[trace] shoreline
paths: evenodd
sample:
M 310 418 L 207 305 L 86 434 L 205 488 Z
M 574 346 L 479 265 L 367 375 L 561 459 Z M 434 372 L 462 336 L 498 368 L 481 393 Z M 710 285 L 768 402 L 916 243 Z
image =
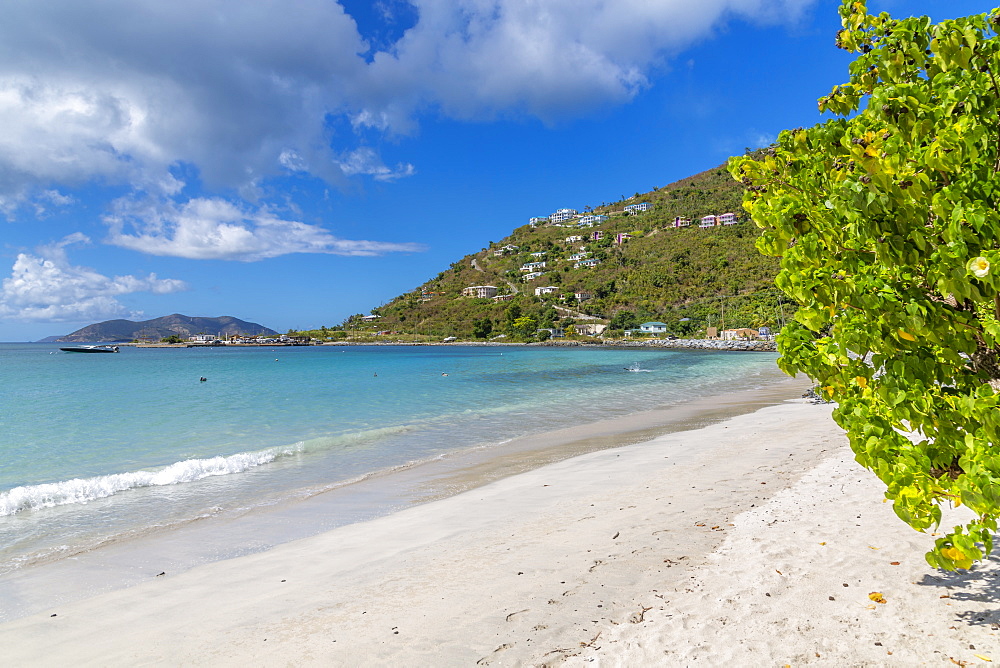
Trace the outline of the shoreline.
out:
M 204 565 L 0 625 L 0 634 L 12 664 L 133 665 L 140 662 L 197 665 L 278 664 L 377 665 L 648 665 L 705 662 L 709 665 L 953 665 L 986 665 L 1000 643 L 1000 623 L 994 580 L 1000 573 L 1000 558 L 960 575 L 932 572 L 921 559 L 931 539 L 906 528 L 882 501 L 879 483 L 854 463 L 841 430 L 830 419 L 831 406 L 796 399 L 692 430 L 670 433 L 642 443 L 580 455 L 450 496 L 244 557 Z M 882 591 L 888 602 L 877 606 L 867 594 Z
M 287 498 L 277 504 L 150 529 L 145 534 L 122 537 L 82 551 L 61 555 L 0 574 L 0 623 L 99 593 L 109 592 L 141 584 L 163 570 L 174 574 L 219 561 L 247 556 L 357 522 L 368 521 L 422 503 L 447 498 L 502 479 L 583 454 L 644 442 L 669 433 L 694 429 L 802 395 L 808 384 L 799 379 L 789 378 L 775 369 L 772 376 L 763 378 L 757 389 L 713 395 L 568 427 L 525 435 L 500 444 L 472 447 L 429 459 L 370 473 L 361 478 Z
M 632 348 L 656 348 L 744 352 L 777 352 L 776 342 L 772 340 L 675 339 L 650 338 L 637 340 L 551 340 L 527 343 L 494 341 L 464 341 L 444 342 L 440 341 L 410 342 L 400 340 L 382 341 L 348 341 L 305 343 L 234 344 L 216 345 L 193 343 L 178 343 L 174 344 L 160 343 L 106 342 L 121 346 L 146 349 L 232 348 L 237 349 L 254 348 L 321 347 L 385 346 L 400 346 L 415 347 L 419 346 L 528 347 L 565 347 Z M 57 345 L 50 342 L 24 342 Z

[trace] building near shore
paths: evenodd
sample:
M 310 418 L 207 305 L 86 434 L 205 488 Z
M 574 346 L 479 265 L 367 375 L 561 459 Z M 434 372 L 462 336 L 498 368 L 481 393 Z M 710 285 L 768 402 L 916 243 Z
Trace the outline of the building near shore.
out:
M 759 337 L 759 332 L 756 330 L 748 328 L 739 328 L 735 329 L 723 330 L 720 335 L 723 340 L 757 340 Z

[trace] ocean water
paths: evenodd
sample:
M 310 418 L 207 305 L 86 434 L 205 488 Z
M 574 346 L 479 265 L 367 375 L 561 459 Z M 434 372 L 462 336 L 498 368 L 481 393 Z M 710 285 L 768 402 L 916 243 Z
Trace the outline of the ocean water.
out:
M 242 514 L 350 485 L 373 474 L 415 466 L 464 450 L 496 448 L 515 438 L 765 384 L 775 379 L 774 354 L 640 349 L 442 346 L 144 349 L 123 346 L 117 355 L 63 353 L 48 344 L 0 344 L 0 574 L 79 553 L 100 545 L 192 523 L 200 518 Z

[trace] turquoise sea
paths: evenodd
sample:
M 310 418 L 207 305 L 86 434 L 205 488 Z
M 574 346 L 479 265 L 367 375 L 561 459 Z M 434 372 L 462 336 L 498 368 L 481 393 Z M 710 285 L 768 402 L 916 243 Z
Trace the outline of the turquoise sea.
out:
M 40 562 L 79 554 L 97 546 L 192 523 L 200 518 L 242 515 L 350 485 L 380 472 L 412 468 L 460 451 L 496 448 L 515 438 L 762 385 L 775 380 L 774 354 L 643 349 L 444 346 L 355 346 L 152 349 L 122 347 L 120 354 L 67 354 L 50 344 L 0 344 L 0 575 Z

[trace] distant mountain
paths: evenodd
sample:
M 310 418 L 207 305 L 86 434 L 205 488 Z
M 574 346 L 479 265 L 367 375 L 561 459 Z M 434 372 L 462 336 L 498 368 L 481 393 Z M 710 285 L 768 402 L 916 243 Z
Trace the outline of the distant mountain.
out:
M 129 342 L 135 340 L 149 340 L 156 341 L 174 335 L 184 338 L 198 334 L 232 335 L 237 334 L 276 336 L 277 332 L 256 323 L 247 322 L 230 316 L 212 317 L 194 317 L 177 314 L 173 314 L 149 320 L 137 322 L 121 319 L 107 321 L 89 325 L 70 334 L 60 337 L 49 337 L 44 341 L 71 342 Z

